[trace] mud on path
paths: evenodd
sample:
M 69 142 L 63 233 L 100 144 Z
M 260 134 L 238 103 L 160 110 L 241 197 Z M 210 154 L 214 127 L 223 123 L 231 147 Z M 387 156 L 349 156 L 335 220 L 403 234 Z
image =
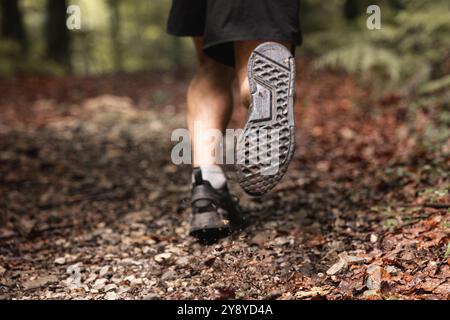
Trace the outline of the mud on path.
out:
M 1 84 L 0 115 L 0 297 L 4 299 L 192 299 L 197 298 L 220 299 L 448 299 L 450 290 L 449 231 L 450 143 L 434 152 L 423 152 L 414 136 L 410 136 L 404 113 L 408 101 L 396 98 L 381 102 L 373 100 L 346 75 L 326 72 L 314 73 L 307 65 L 299 68 L 297 152 L 287 175 L 273 192 L 261 198 L 251 198 L 243 194 L 236 184 L 232 170 L 228 171 L 233 192 L 240 197 L 242 207 L 253 223 L 243 232 L 210 246 L 202 246 L 186 235 L 188 226 L 190 169 L 185 166 L 175 166 L 170 162 L 171 130 L 184 126 L 184 92 L 190 74 L 151 73 L 84 79 L 77 78 L 45 79 L 26 78 Z M 232 125 L 238 126 L 246 112 L 237 108 Z

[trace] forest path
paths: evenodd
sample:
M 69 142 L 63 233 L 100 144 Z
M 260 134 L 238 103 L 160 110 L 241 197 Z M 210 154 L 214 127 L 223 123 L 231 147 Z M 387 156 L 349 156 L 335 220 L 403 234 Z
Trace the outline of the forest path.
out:
M 450 298 L 449 233 L 450 222 L 448 186 L 449 159 L 438 153 L 423 153 L 408 134 L 403 101 L 393 98 L 382 103 L 367 101 L 367 94 L 346 75 L 323 72 L 318 74 L 302 66 L 298 94 L 298 147 L 289 171 L 275 191 L 261 198 L 249 198 L 238 188 L 230 170 L 231 189 L 240 197 L 242 207 L 253 223 L 246 230 L 210 246 L 202 246 L 186 235 L 189 210 L 189 167 L 172 165 L 170 160 L 171 130 L 184 127 L 183 98 L 188 76 L 183 74 L 153 73 L 85 79 L 73 78 L 36 80 L 31 78 L 15 83 L 1 83 L 4 93 L 0 99 L 0 298 L 48 298 L 135 299 L 250 298 L 310 299 Z M 232 121 L 236 127 L 245 112 L 239 108 Z

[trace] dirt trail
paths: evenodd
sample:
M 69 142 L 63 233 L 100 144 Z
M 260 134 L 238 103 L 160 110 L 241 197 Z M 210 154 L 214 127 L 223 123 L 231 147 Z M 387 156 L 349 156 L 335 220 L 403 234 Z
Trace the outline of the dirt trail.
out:
M 46 79 L 41 83 L 30 77 L 14 84 L 3 82 L 4 93 L 0 102 L 0 297 L 24 299 L 86 298 L 93 299 L 190 299 L 194 298 L 365 299 L 446 299 L 450 290 L 449 239 L 450 213 L 449 209 L 450 161 L 442 152 L 424 154 L 409 134 L 403 114 L 405 101 L 375 102 L 346 75 L 324 72 L 318 74 L 301 65 L 297 118 L 300 128 L 297 133 L 298 148 L 289 172 L 273 193 L 260 198 L 250 198 L 240 191 L 230 170 L 231 188 L 240 198 L 245 213 L 251 218 L 252 226 L 242 232 L 211 246 L 203 246 L 186 236 L 189 210 L 189 168 L 170 163 L 170 133 L 175 128 L 183 127 L 183 93 L 189 75 L 161 74 L 142 74 L 95 79 Z M 234 116 L 234 126 L 241 121 L 245 111 L 239 109 Z

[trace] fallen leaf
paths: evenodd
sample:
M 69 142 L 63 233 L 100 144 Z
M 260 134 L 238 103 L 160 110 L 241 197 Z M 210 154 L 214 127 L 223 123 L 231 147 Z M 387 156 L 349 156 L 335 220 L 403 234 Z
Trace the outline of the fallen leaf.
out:
M 58 282 L 58 278 L 57 277 L 53 275 L 48 275 L 50 276 L 45 276 L 37 278 L 37 279 L 25 281 L 22 285 L 23 289 L 26 290 L 31 290 L 46 286 L 47 284 Z
M 370 290 L 379 291 L 381 286 L 382 276 L 382 269 L 380 266 L 376 265 L 369 265 L 366 270 L 367 276 L 365 283 L 366 287 Z
M 343 269 L 347 268 L 347 262 L 343 259 L 339 259 L 339 261 L 333 265 L 328 269 L 326 273 L 329 275 L 334 275 L 341 271 Z
M 17 230 L 22 237 L 27 237 L 32 231 L 35 226 L 35 221 L 27 218 L 21 218 L 17 220 L 16 226 Z
M 156 262 L 160 263 L 164 262 L 168 260 L 172 257 L 172 253 L 163 253 L 156 255 L 154 258 Z
M 324 296 L 328 294 L 330 292 L 330 288 L 314 287 L 310 289 L 312 290 L 304 291 L 298 291 L 295 293 L 295 297 L 299 299 L 311 298 Z

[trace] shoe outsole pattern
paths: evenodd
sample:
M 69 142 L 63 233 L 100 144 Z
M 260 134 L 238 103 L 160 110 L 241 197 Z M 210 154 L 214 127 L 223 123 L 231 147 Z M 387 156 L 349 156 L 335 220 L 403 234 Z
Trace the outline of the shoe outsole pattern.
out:
M 191 220 L 190 235 L 196 238 L 201 242 L 206 244 L 213 243 L 222 238 L 228 236 L 231 232 L 231 228 L 230 221 L 222 218 L 217 212 L 212 211 L 210 212 L 199 213 L 192 216 Z
M 296 74 L 295 61 L 290 51 L 281 44 L 270 42 L 266 42 L 257 47 L 253 52 L 248 62 L 248 75 L 251 97 L 251 103 L 247 122 L 238 140 L 237 149 L 238 158 L 237 173 L 240 186 L 250 195 L 259 196 L 270 190 L 279 182 L 286 172 L 295 150 L 294 108 L 295 84 L 295 78 Z
M 232 233 L 231 232 L 230 228 L 226 227 L 212 227 L 210 228 L 204 228 L 190 231 L 190 235 L 196 238 L 200 243 L 205 244 L 213 244 L 217 242 L 219 240 L 230 235 Z
M 214 223 L 210 224 L 203 223 L 191 223 L 191 227 L 189 233 L 192 236 L 198 239 L 200 243 L 207 244 L 212 244 L 223 238 L 228 236 L 235 232 L 244 230 L 243 229 L 247 226 L 248 222 L 246 219 L 242 219 L 241 221 L 232 223 L 234 222 L 228 220 Z M 206 213 L 206 215 L 216 215 L 213 211 L 212 213 Z

